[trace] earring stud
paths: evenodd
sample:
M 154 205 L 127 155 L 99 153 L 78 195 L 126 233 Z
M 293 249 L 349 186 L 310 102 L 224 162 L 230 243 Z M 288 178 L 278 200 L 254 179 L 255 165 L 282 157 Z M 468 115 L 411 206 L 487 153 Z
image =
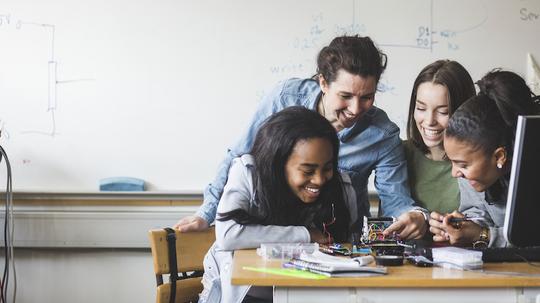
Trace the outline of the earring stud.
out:
M 502 169 L 502 165 L 503 166 L 501 163 L 497 163 L 497 168 Z

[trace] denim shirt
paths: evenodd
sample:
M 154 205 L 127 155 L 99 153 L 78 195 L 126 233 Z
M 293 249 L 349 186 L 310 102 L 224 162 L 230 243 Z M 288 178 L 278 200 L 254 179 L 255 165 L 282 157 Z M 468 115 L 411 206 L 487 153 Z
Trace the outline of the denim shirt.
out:
M 374 106 L 363 115 L 352 127 L 343 129 L 337 133 L 340 141 L 339 162 L 339 169 L 350 176 L 357 195 L 357 209 L 359 217 L 369 212 L 368 189 L 368 179 L 372 171 L 375 170 L 375 186 L 381 200 L 382 216 L 397 216 L 414 208 L 407 182 L 407 170 L 406 161 L 397 125 L 390 121 L 386 113 Z M 318 82 L 312 79 L 297 79 L 293 78 L 280 83 L 269 93 L 262 100 L 246 131 L 234 147 L 230 149 L 218 169 L 218 173 L 214 181 L 205 188 L 204 195 L 204 201 L 196 214 L 204 219 L 210 224 L 215 219 L 217 206 L 226 183 L 229 169 L 233 159 L 250 152 L 258 129 L 270 115 L 290 106 L 302 106 L 315 111 L 321 92 Z

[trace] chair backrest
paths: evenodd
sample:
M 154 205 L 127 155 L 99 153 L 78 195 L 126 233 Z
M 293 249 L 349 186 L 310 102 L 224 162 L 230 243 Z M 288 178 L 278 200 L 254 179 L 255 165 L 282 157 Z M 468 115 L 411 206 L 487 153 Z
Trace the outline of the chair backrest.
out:
M 215 232 L 213 227 L 204 231 L 181 233 L 175 229 L 171 236 L 175 245 L 176 259 L 176 271 L 171 267 L 171 255 L 169 254 L 168 234 L 167 229 L 157 229 L 149 231 L 149 235 L 154 266 L 154 272 L 156 276 L 157 288 L 156 303 L 167 303 L 171 302 L 171 289 L 175 289 L 175 293 L 173 298 L 175 303 L 193 302 L 197 302 L 198 298 L 198 294 L 202 291 L 201 277 L 204 269 L 203 264 L 204 257 L 208 250 L 215 240 Z M 163 275 L 170 275 L 176 272 L 179 274 L 178 280 L 175 283 L 176 287 L 171 287 L 171 282 L 163 283 Z

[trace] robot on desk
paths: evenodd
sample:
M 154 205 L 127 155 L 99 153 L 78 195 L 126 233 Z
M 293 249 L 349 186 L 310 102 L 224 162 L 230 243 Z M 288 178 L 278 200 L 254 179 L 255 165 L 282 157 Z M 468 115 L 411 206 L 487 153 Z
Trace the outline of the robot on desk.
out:
M 353 253 L 360 253 L 368 249 L 373 252 L 377 256 L 399 256 L 403 257 L 404 248 L 401 244 L 402 242 L 398 234 L 395 232 L 389 235 L 383 234 L 383 231 L 391 225 L 396 219 L 392 217 L 380 217 L 372 218 L 364 217 L 362 231 L 359 238 L 356 242 L 353 248 Z

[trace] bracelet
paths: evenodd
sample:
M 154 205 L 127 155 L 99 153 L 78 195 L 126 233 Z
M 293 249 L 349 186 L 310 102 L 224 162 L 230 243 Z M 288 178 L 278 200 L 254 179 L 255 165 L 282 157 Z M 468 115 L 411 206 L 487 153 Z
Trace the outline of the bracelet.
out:
M 414 209 L 410 211 L 413 212 L 418 212 L 422 214 L 424 218 L 425 222 L 429 222 L 429 218 L 427 213 L 419 209 Z

